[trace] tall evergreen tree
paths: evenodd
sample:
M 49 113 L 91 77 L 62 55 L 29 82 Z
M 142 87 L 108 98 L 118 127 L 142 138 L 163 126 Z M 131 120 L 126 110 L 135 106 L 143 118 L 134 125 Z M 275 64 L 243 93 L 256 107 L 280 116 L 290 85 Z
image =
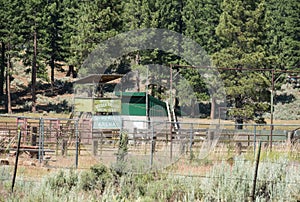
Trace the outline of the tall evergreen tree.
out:
M 46 22 L 47 22 L 45 13 L 46 7 L 47 2 L 40 0 L 35 0 L 25 1 L 19 1 L 22 2 L 22 9 L 20 13 L 22 17 L 22 21 L 19 25 L 20 33 L 22 37 L 23 43 L 23 47 L 25 47 L 25 53 L 23 56 L 23 61 L 25 65 L 31 65 L 31 83 L 32 105 L 32 112 L 36 112 L 36 90 L 37 74 L 40 73 L 45 75 L 48 71 L 45 71 L 45 64 L 43 60 L 45 57 L 44 53 L 45 49 L 46 29 Z
M 94 1 L 85 1 L 80 3 L 79 9 L 77 15 L 78 16 L 76 26 L 75 35 L 71 39 L 71 47 L 72 54 L 70 62 L 79 67 L 81 64 L 87 57 L 96 47 L 99 43 L 109 38 L 114 36 L 118 33 L 121 28 L 121 18 L 120 20 L 121 5 L 120 1 L 115 0 L 109 1 L 96 0 Z
M 232 109 L 228 113 L 235 118 L 237 124 L 241 124 L 244 120 L 253 119 L 257 116 L 261 116 L 264 111 L 267 110 L 267 105 L 261 103 L 269 99 L 267 90 L 270 84 L 269 80 L 261 72 L 251 71 L 243 71 L 242 68 L 255 69 L 263 69 L 265 62 L 265 52 L 263 47 L 264 31 L 264 24 L 265 4 L 264 0 L 259 1 L 249 0 L 251 1 L 233 0 L 223 0 L 222 5 L 222 13 L 220 16 L 219 24 L 216 29 L 217 36 L 219 36 L 223 41 L 224 47 L 218 52 L 213 55 L 214 64 L 218 67 L 231 69 L 232 68 L 236 70 L 223 70 L 223 80 L 227 89 L 228 100 Z
M 11 0 L 1 1 L 1 10 L 0 14 L 1 24 L 0 32 L 1 52 L 1 57 L 0 80 L 0 97 L 4 92 L 4 83 L 6 83 L 6 96 L 5 103 L 7 113 L 12 113 L 11 105 L 10 86 L 10 80 L 12 72 L 12 68 L 11 57 L 16 56 L 20 49 L 19 39 L 18 32 L 18 24 L 20 23 L 21 17 L 19 16 L 19 12 L 21 7 L 19 1 Z
M 152 19 L 153 19 L 151 7 L 153 7 L 153 2 L 145 0 L 126 0 L 128 1 L 124 1 L 123 8 L 122 16 L 123 22 L 123 31 L 133 30 L 143 28 L 148 28 L 152 27 L 153 24 Z
M 217 51 L 221 48 L 221 43 L 219 39 L 216 34 L 216 28 L 219 23 L 219 17 L 221 13 L 221 0 L 188 0 L 185 4 L 183 11 L 183 21 L 185 25 L 185 29 L 184 34 L 199 43 L 202 48 L 209 54 L 215 53 Z
M 291 69 L 300 68 L 300 64 L 299 60 L 300 54 L 300 32 L 299 28 L 300 20 L 300 5 L 299 1 L 295 0 L 284 0 L 282 1 L 270 0 L 266 2 L 266 32 L 267 34 L 265 46 L 266 46 L 267 54 L 268 64 L 270 68 L 285 69 Z
M 185 4 L 183 11 L 183 20 L 185 27 L 184 34 L 191 38 L 199 44 L 207 53 L 207 54 L 211 54 L 219 50 L 221 46 L 221 43 L 219 39 L 216 35 L 216 28 L 219 22 L 219 18 L 221 11 L 221 0 L 188 0 Z M 195 74 L 194 70 L 185 70 L 186 74 L 185 75 L 194 87 L 198 101 L 206 101 L 208 98 L 208 88 L 212 89 L 215 86 L 211 86 L 214 82 L 206 85 L 200 75 Z M 214 120 L 217 111 L 216 106 L 216 95 L 212 95 L 211 100 L 211 113 L 210 117 Z M 198 52 L 193 54 L 199 54 Z
M 63 52 L 62 50 L 61 55 L 64 61 L 68 64 L 69 68 L 68 73 L 67 71 L 67 76 L 71 76 L 72 75 L 74 79 L 77 76 L 74 65 L 79 64 L 79 62 L 74 61 L 73 58 L 74 55 L 71 48 L 71 42 L 72 38 L 77 35 L 77 28 L 76 26 L 78 22 L 79 16 L 80 18 L 79 11 L 79 1 L 77 0 L 64 0 L 62 3 L 62 14 L 63 18 L 62 31 L 63 31 L 62 38 L 63 42 L 62 43 Z
M 56 66 L 59 66 L 58 62 L 62 62 L 64 61 L 63 54 L 64 49 L 63 45 L 63 8 L 62 1 L 60 0 L 50 0 L 47 4 L 45 10 L 45 14 L 46 24 L 45 22 L 46 36 L 44 54 L 45 54 L 46 60 L 49 65 L 51 69 L 50 82 L 51 80 L 51 88 L 53 94 L 55 76 L 54 74 L 54 70 Z
M 184 33 L 185 25 L 183 21 L 182 14 L 184 6 L 184 1 L 182 0 L 178 0 L 174 1 L 170 0 L 165 0 L 167 1 L 155 1 L 155 9 L 156 9 L 154 14 L 156 19 L 157 19 L 157 23 L 156 27 L 165 29 L 177 32 L 178 33 L 182 34 Z M 163 64 L 167 64 L 171 63 L 176 64 L 180 64 L 181 58 L 171 53 L 164 53 L 160 51 L 158 51 L 157 57 L 158 59 L 158 63 Z M 180 39 L 178 42 L 178 51 L 179 53 L 183 51 L 181 46 L 182 42 Z
M 8 21 L 9 16 L 8 13 L 9 9 L 7 9 L 7 2 L 9 1 L 2 1 L 4 0 L 0 1 L 0 32 L 1 50 L 1 54 L 0 78 L 0 96 L 3 96 L 4 94 L 4 88 L 6 63 L 6 59 L 5 55 L 6 51 L 6 43 L 8 34 L 9 26 L 8 27 L 9 19 Z

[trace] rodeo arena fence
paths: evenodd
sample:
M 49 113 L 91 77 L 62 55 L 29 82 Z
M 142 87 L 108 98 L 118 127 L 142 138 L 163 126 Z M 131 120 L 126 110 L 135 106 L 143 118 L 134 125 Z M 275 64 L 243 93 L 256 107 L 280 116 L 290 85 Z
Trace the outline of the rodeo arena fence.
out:
M 109 165 L 116 162 L 122 155 L 133 167 L 138 161 L 141 169 L 149 168 L 154 169 L 162 168 L 181 158 L 203 158 L 203 155 L 212 152 L 228 152 L 232 150 L 235 153 L 240 153 L 251 150 L 255 150 L 259 141 L 265 147 L 284 150 L 288 149 L 294 152 L 299 152 L 298 146 L 299 130 L 300 125 L 278 125 L 244 124 L 242 129 L 236 130 L 234 124 L 224 124 L 221 131 L 218 124 L 196 123 L 188 123 L 180 122 L 180 128 L 178 123 L 165 121 L 161 122 L 134 121 L 135 125 L 132 120 L 121 120 L 121 128 L 117 129 L 93 129 L 93 123 L 92 118 L 78 119 L 46 118 L 38 118 L 15 116 L 0 116 L 0 153 L 12 156 L 16 154 L 18 143 L 18 135 L 20 135 L 20 147 L 18 148 L 21 154 L 28 158 L 33 159 L 37 162 L 55 168 L 78 168 L 87 169 L 92 165 L 99 162 Z M 142 125 L 147 127 L 138 127 Z

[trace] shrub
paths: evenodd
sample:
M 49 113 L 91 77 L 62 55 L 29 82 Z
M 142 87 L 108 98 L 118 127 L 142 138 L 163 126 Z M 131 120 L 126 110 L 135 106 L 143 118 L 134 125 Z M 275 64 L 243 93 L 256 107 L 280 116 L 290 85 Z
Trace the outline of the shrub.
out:
M 99 164 L 92 166 L 89 171 L 83 172 L 80 176 L 80 188 L 86 191 L 97 189 L 101 191 L 101 193 L 104 191 L 108 184 L 112 182 L 114 178 L 113 174 L 112 173 L 107 167 L 102 164 Z
M 237 158 L 232 166 L 225 162 L 218 165 L 213 166 L 212 170 L 207 174 L 206 178 L 202 180 L 201 189 L 204 195 L 203 199 L 206 201 L 246 201 L 250 195 L 250 191 L 252 187 L 254 167 L 253 163 L 242 158 Z M 299 194 L 294 193 L 300 193 L 300 187 L 295 185 L 300 183 L 300 173 L 299 169 L 291 164 L 287 159 L 282 157 L 273 161 L 269 160 L 259 163 L 257 182 L 255 196 L 258 201 L 276 201 L 280 200 L 287 201 L 295 201 L 299 200 Z
M 65 172 L 61 170 L 58 173 L 53 176 L 51 176 L 47 179 L 47 183 L 52 190 L 59 192 L 63 192 L 63 193 L 71 191 L 71 190 L 77 186 L 79 180 L 78 178 L 78 174 L 72 170 L 68 171 L 70 172 Z

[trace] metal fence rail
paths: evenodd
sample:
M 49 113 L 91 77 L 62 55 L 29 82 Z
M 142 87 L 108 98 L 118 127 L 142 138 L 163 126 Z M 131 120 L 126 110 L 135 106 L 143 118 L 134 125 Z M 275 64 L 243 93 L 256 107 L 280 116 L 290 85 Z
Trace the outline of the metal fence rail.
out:
M 265 146 L 270 146 L 284 148 L 290 147 L 291 143 L 291 134 L 295 129 L 300 127 L 300 125 L 283 124 L 277 125 L 244 124 L 242 130 L 236 130 L 234 124 L 222 124 L 192 123 L 180 122 L 180 129 L 174 130 L 174 123 L 166 121 L 149 122 L 143 121 L 122 120 L 122 127 L 117 129 L 93 129 L 92 119 L 69 119 L 47 118 L 40 118 L 13 116 L 0 116 L 0 151 L 3 153 L 7 152 L 13 155 L 16 147 L 17 131 L 20 130 L 22 135 L 21 142 L 21 147 L 22 151 L 32 158 L 36 159 L 41 163 L 48 163 L 53 166 L 72 167 L 82 167 L 101 161 L 108 164 L 115 162 L 119 151 L 120 136 L 126 134 L 128 141 L 126 151 L 129 160 L 134 160 L 146 161 L 145 166 L 157 168 L 170 163 L 184 155 L 193 155 L 201 153 L 205 148 L 207 152 L 213 152 L 213 147 L 222 147 L 222 145 L 232 145 L 234 148 L 237 144 L 241 151 L 252 149 L 256 150 L 256 145 L 258 141 L 263 142 Z M 89 163 L 85 163 L 88 159 Z

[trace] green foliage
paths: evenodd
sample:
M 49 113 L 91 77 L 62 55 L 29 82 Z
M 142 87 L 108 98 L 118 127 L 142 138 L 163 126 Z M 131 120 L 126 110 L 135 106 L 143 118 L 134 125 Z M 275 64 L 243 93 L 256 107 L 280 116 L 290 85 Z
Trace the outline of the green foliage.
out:
M 179 97 L 182 97 L 188 99 L 182 103 L 187 103 L 189 99 L 190 102 L 191 100 L 192 99 L 197 99 L 197 101 L 205 101 L 209 100 L 209 94 L 207 86 L 204 82 L 203 79 L 199 73 L 198 70 L 192 69 L 181 69 L 180 72 L 186 80 L 179 81 L 179 90 L 178 88 L 179 93 L 190 93 L 190 91 L 187 91 L 183 89 L 188 87 L 185 86 L 190 86 L 194 89 L 192 89 L 195 94 L 183 95 L 179 95 Z M 185 82 L 189 81 L 188 82 L 188 83 Z
M 73 64 L 79 67 L 87 57 L 97 46 L 101 42 L 109 38 L 114 36 L 118 33 L 121 28 L 121 21 L 120 17 L 121 7 L 121 3 L 115 0 L 111 1 L 104 1 L 98 0 L 96 1 L 81 1 L 76 12 L 76 26 L 74 26 L 74 34 L 71 38 L 70 47 L 72 55 L 70 57 L 69 61 Z
M 204 199 L 211 201 L 218 200 L 233 201 L 231 200 L 244 201 L 249 196 L 250 192 L 250 181 L 246 181 L 252 177 L 252 172 L 245 172 L 245 167 L 249 168 L 253 165 L 249 162 L 238 161 L 238 163 L 235 163 L 231 169 L 230 165 L 224 162 L 220 165 L 215 165 L 207 176 L 207 178 L 204 178 L 201 188 L 203 191 Z
M 22 60 L 28 69 L 33 63 L 33 33 L 37 32 L 37 69 L 38 77 L 48 80 L 46 68 L 48 64 L 53 69 L 59 66 L 60 62 L 66 62 L 78 69 L 86 58 L 97 46 L 101 42 L 121 32 L 143 28 L 164 28 L 181 33 L 193 39 L 208 53 L 213 56 L 215 66 L 229 68 L 250 68 L 299 69 L 299 13 L 300 5 L 297 0 L 285 0 L 281 1 L 271 0 L 250 1 L 218 0 L 157 1 L 159 0 L 148 1 L 144 0 L 108 1 L 51 0 L 47 1 L 35 0 L 26 1 L 9 0 L 0 2 L 0 40 L 1 44 L 0 71 L 0 95 L 3 94 L 5 69 L 7 65 L 7 56 L 11 56 Z M 264 97 L 270 84 L 263 79 L 271 77 L 261 72 L 248 74 L 249 78 L 239 72 L 223 71 L 223 78 L 228 88 L 228 97 L 230 101 L 230 106 L 249 111 L 243 115 L 247 119 L 257 115 L 261 121 L 261 114 L 266 110 L 266 106 L 261 106 L 257 109 L 249 104 L 250 102 L 263 103 L 267 100 Z M 142 50 L 130 53 L 119 58 L 111 64 L 101 64 L 106 68 L 111 65 L 109 72 L 128 72 L 131 65 L 148 64 L 187 64 L 181 58 L 171 53 L 167 53 L 160 50 Z M 213 86 L 205 86 L 202 78 L 191 70 L 186 70 L 181 73 L 189 83 L 181 83 L 182 90 L 188 84 L 192 86 L 198 101 L 208 100 L 208 92 Z M 249 89 L 258 89 L 257 96 L 261 96 L 260 101 L 253 101 L 253 91 L 249 94 L 251 99 L 244 96 L 237 97 L 238 93 L 245 94 L 249 93 Z M 180 48 L 180 39 L 178 45 L 178 52 L 185 51 Z M 54 74 L 52 70 L 51 77 L 52 84 L 54 81 Z M 183 101 L 186 104 L 190 97 Z M 259 83 L 258 79 L 262 79 L 263 83 Z M 280 83 L 285 81 L 280 79 Z
M 182 14 L 183 21 L 185 25 L 184 34 L 194 40 L 209 54 L 215 53 L 217 51 L 221 48 L 221 43 L 220 39 L 216 36 L 216 27 L 219 22 L 219 17 L 221 13 L 221 0 L 189 0 L 185 2 L 183 9 Z
M 111 168 L 115 172 L 120 176 L 127 173 L 127 172 L 131 172 L 130 168 L 128 167 L 129 163 L 127 161 L 126 156 L 128 152 L 128 137 L 127 133 L 123 131 L 122 133 L 121 131 L 119 142 L 117 155 L 116 153 L 117 162 L 113 164 Z
M 123 162 L 126 155 L 127 155 L 128 149 L 128 135 L 127 133 L 123 131 L 120 135 L 119 146 L 117 157 L 117 161 L 119 161 Z
M 113 176 L 109 169 L 105 166 L 101 164 L 99 164 L 92 166 L 90 169 L 90 171 L 84 172 L 81 173 L 79 187 L 85 191 L 95 190 L 96 189 L 102 192 L 104 191 L 104 190 L 113 179 Z
M 295 0 L 284 0 L 282 1 L 270 0 L 266 2 L 267 7 L 266 14 L 266 21 L 267 23 L 266 28 L 267 34 L 266 41 L 265 45 L 267 53 L 267 59 L 269 60 L 271 68 L 282 69 L 288 69 L 295 70 L 297 67 L 299 70 L 299 60 L 298 60 L 300 52 L 299 32 L 300 6 L 299 1 Z
M 223 162 L 214 164 L 204 177 L 179 176 L 179 175 L 154 173 L 126 174 L 118 177 L 106 167 L 101 164 L 93 166 L 89 170 L 81 172 L 73 171 L 60 171 L 44 178 L 39 182 L 29 182 L 21 178 L 16 179 L 15 194 L 7 194 L 5 200 L 10 201 L 22 200 L 23 201 L 127 201 L 247 201 L 252 187 L 254 166 L 253 153 L 252 156 L 245 158 L 241 156 L 232 160 L 232 164 L 224 161 Z M 299 165 L 279 153 L 279 152 L 273 154 L 267 153 L 262 155 L 259 167 L 255 196 L 256 200 L 263 201 L 275 201 L 279 200 L 288 201 L 296 201 L 300 199 L 300 187 L 298 186 L 300 179 Z M 12 170 L 1 167 L 0 169 L 1 179 L 8 179 Z M 4 194 L 10 190 L 10 183 L 1 180 L 0 185 Z
M 222 76 L 226 89 L 229 105 L 233 108 L 229 112 L 230 115 L 240 123 L 248 119 L 254 119 L 254 117 L 261 117 L 268 108 L 268 104 L 264 103 L 270 100 L 268 89 L 270 85 L 270 78 L 263 73 L 255 70 L 244 71 L 239 69 L 247 68 L 250 69 L 263 69 L 266 62 L 264 59 L 265 53 L 263 46 L 264 36 L 264 29 L 265 3 L 263 0 L 258 2 L 254 1 L 230 1 L 223 1 L 219 24 L 216 29 L 216 33 L 224 43 L 222 49 L 214 54 L 213 57 L 214 64 L 222 68 L 236 68 L 236 70 L 226 70 L 222 71 Z
M 144 174 L 136 174 L 138 175 L 127 174 L 121 177 L 119 183 L 120 181 L 121 196 L 125 197 L 126 198 L 130 198 L 134 199 L 134 197 L 143 197 L 147 195 L 147 187 L 146 185 L 150 183 L 153 183 L 155 179 L 154 180 L 154 175 L 151 173 L 146 173 Z
M 202 182 L 201 189 L 203 192 L 203 200 L 216 201 L 246 201 L 250 195 L 250 191 L 252 187 L 252 182 L 254 165 L 249 161 L 247 161 L 243 158 L 236 158 L 232 167 L 223 161 L 221 165 L 215 165 Z M 294 172 L 295 167 L 291 166 L 287 167 L 289 163 L 286 159 L 281 157 L 275 161 L 271 160 L 267 160 L 260 162 L 255 195 L 257 200 L 270 201 L 278 200 L 291 201 L 299 199 L 299 195 L 294 193 L 299 193 L 299 188 L 296 186 L 291 186 L 294 182 L 300 179 L 300 172 Z
M 125 198 L 129 200 L 135 200 L 139 199 L 143 201 L 191 201 L 195 200 L 200 199 L 202 195 L 201 191 L 198 187 L 200 186 L 199 181 L 196 179 L 182 177 L 178 177 L 171 175 L 170 176 L 150 173 L 146 174 L 125 175 L 121 177 L 120 182 L 120 188 L 121 190 L 118 194 L 120 198 Z
M 76 188 L 77 185 L 79 180 L 78 177 L 77 173 L 75 171 L 71 170 L 67 173 L 61 170 L 55 175 L 48 178 L 47 182 L 52 190 L 56 191 L 56 192 L 64 194 L 66 192 L 68 192 L 75 188 Z
M 275 101 L 274 108 L 274 120 L 300 120 L 300 113 L 299 109 L 300 103 L 300 97 L 298 89 L 292 89 L 290 85 L 288 84 L 284 85 L 282 85 L 281 89 L 276 91 L 276 95 L 274 97 L 274 103 Z M 263 117 L 270 118 L 270 113 L 266 113 Z
M 124 1 L 123 8 L 124 9 L 122 13 L 123 25 L 123 29 L 124 31 L 133 30 L 140 28 L 149 28 L 154 26 L 156 20 L 154 15 L 153 14 L 153 10 L 154 6 L 152 1 L 140 0 L 126 0 L 128 1 Z
M 5 189 L 9 190 L 11 187 L 11 175 L 12 169 L 8 167 L 4 166 L 1 166 L 0 169 L 0 190 L 5 190 Z M 2 194 L 0 197 L 0 201 L 6 201 L 4 200 L 5 198 L 5 194 L 2 198 Z

